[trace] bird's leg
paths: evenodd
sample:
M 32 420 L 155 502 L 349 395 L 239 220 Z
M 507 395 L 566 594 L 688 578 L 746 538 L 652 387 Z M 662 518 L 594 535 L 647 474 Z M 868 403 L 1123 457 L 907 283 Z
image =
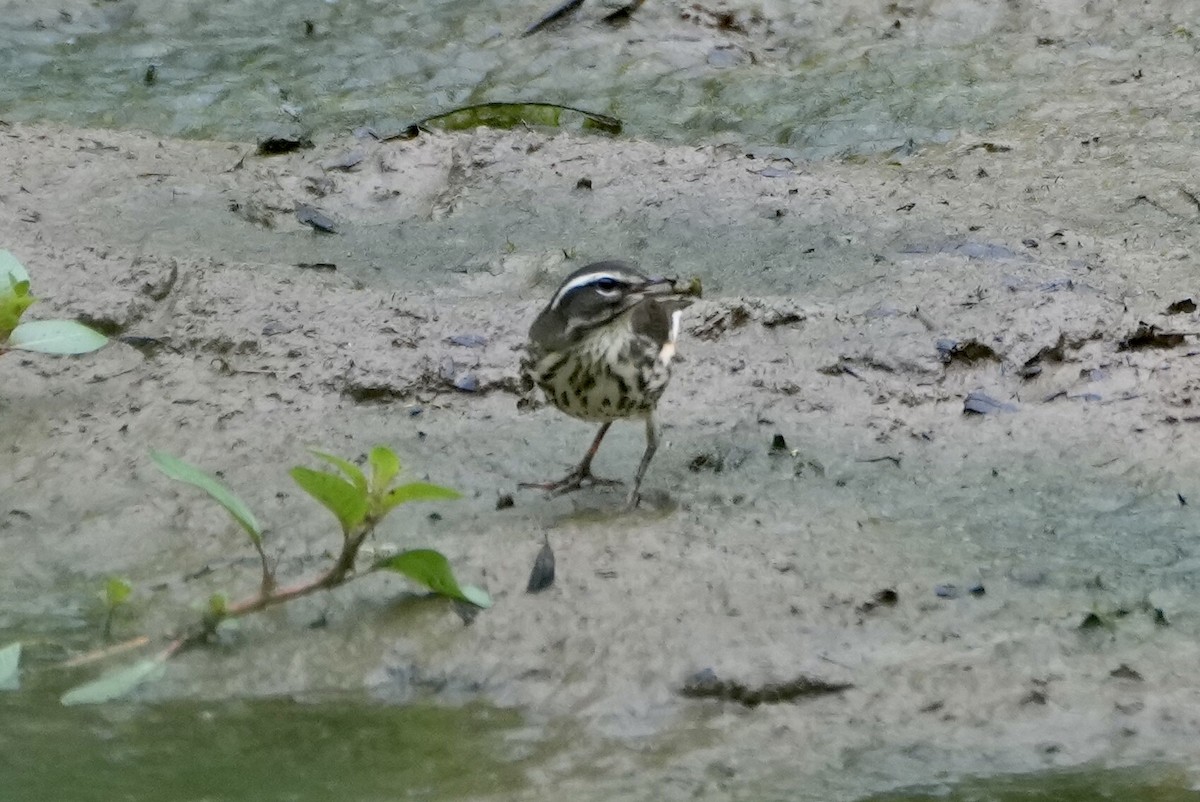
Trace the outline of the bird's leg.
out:
M 591 470 L 591 463 L 612 423 L 610 420 L 602 424 L 593 441 L 580 464 L 566 476 L 559 480 L 541 483 L 520 483 L 519 487 L 541 489 L 556 495 L 568 493 L 581 488 L 586 484 L 609 486 L 623 484 L 618 480 L 603 479 L 592 475 Z
M 636 508 L 641 500 L 640 493 L 640 487 L 648 466 L 656 451 L 658 444 L 658 436 L 657 429 L 652 413 L 646 417 L 646 447 L 642 456 L 633 484 L 626 501 L 625 510 L 630 511 Z
M 593 478 L 591 472 L 591 464 L 612 422 L 609 421 L 602 424 L 579 466 L 573 473 L 581 479 L 586 478 Z

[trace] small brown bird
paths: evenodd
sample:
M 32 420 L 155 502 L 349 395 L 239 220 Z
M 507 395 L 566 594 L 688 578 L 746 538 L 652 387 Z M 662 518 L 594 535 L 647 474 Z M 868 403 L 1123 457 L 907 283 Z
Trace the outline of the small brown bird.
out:
M 543 483 L 523 483 L 522 487 L 537 487 L 556 494 L 567 493 L 588 485 L 613 485 L 621 482 L 596 478 L 591 472 L 591 463 L 607 431 L 615 420 L 638 418 L 645 420 L 646 446 L 625 506 L 630 510 L 640 502 L 640 486 L 658 443 L 654 412 L 670 378 L 670 366 L 675 353 L 682 309 L 690 304 L 689 291 L 677 289 L 675 280 L 647 277 L 630 264 L 619 261 L 605 261 L 588 265 L 567 276 L 531 327 L 522 372 L 525 391 L 540 388 L 549 402 L 561 411 L 576 418 L 602 424 L 580 465 L 560 480 Z

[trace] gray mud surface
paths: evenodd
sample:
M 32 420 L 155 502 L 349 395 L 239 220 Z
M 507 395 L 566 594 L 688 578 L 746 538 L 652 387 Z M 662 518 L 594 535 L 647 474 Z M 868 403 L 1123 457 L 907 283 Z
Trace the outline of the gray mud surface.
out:
M 1049 767 L 1175 762 L 1194 769 L 1200 732 L 1199 557 L 1193 501 L 1200 498 L 1195 305 L 1197 269 L 1200 175 L 1195 64 L 1138 68 L 1117 58 L 1105 82 L 1080 78 L 1087 95 L 1056 94 L 1008 126 L 846 164 L 750 158 L 744 146 L 673 147 L 526 131 L 437 135 L 384 143 L 335 137 L 292 156 L 256 157 L 250 144 L 185 142 L 141 134 L 22 124 L 0 127 L 0 232 L 33 276 L 37 316 L 76 316 L 132 341 L 77 359 L 8 354 L 0 362 L 0 630 L 87 648 L 91 596 L 105 575 L 127 575 L 138 589 L 130 632 L 169 633 L 214 591 L 252 592 L 254 557 L 221 510 L 156 472 L 147 451 L 160 448 L 224 476 L 264 519 L 283 576 L 315 572 L 332 546 L 333 523 L 287 479 L 308 445 L 357 456 L 379 442 L 395 447 L 413 475 L 462 489 L 464 502 L 403 509 L 380 528 L 376 548 L 433 545 L 450 556 L 462 580 L 486 587 L 497 604 L 466 627 L 442 604 L 415 603 L 399 580 L 372 578 L 246 621 L 235 645 L 186 654 L 145 696 L 219 699 L 363 690 L 383 701 L 482 701 L 515 708 L 558 747 L 529 771 L 563 798 L 850 798 L 907 783 Z M 514 375 L 526 328 L 564 271 L 610 255 L 705 281 L 706 298 L 689 309 L 681 361 L 660 409 L 665 440 L 648 474 L 648 508 L 623 516 L 619 489 L 547 499 L 516 484 L 558 475 L 581 456 L 592 430 L 549 409 L 518 415 Z M 760 691 L 806 678 L 853 685 L 837 693 L 750 705 L 683 695 L 700 678 Z M 595 465 L 600 475 L 629 478 L 642 446 L 640 426 L 615 426 Z M 544 535 L 557 553 L 557 584 L 537 596 L 523 590 Z M 294 219 L 298 201 L 329 214 L 341 233 L 320 235 Z M 322 168 L 355 148 L 364 158 L 351 172 Z M 481 335 L 480 348 L 451 344 L 454 335 Z

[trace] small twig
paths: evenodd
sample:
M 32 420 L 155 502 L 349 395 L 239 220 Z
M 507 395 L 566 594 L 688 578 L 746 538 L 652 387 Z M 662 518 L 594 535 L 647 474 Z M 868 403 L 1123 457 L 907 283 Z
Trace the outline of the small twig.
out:
M 928 331 L 936 331 L 937 327 L 929 316 L 924 313 L 919 307 L 913 309 L 912 316 L 915 318 L 925 326 Z
M 236 171 L 244 168 L 246 158 L 253 150 L 248 150 L 242 154 L 234 165 L 226 170 L 227 173 Z
M 202 641 L 207 637 L 207 633 L 200 634 L 196 633 L 188 636 L 178 636 L 155 658 L 161 662 L 165 662 L 176 654 Z
M 880 457 L 861 459 L 857 459 L 856 462 L 865 463 L 874 463 L 888 461 L 894 463 L 896 467 L 901 467 L 901 457 L 890 455 L 885 455 Z
M 140 366 L 109 374 L 99 376 L 95 376 L 87 380 L 88 384 L 100 383 L 115 378 L 142 370 Z
M 1169 216 L 1176 218 L 1182 217 L 1168 209 L 1162 204 L 1155 200 L 1145 195 L 1139 195 L 1129 203 L 1124 211 L 1140 203 L 1144 203 L 1161 212 Z
M 843 360 L 838 365 L 839 370 L 843 373 L 848 375 L 860 381 L 866 381 L 864 377 L 857 372 L 852 365 Z
M 1200 197 L 1186 188 L 1180 185 L 1179 190 L 1200 212 Z

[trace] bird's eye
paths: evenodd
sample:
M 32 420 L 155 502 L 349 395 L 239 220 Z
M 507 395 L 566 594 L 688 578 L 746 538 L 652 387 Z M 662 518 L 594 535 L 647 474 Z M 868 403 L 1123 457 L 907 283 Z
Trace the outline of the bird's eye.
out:
M 602 291 L 610 292 L 617 289 L 619 283 L 614 279 L 609 277 L 605 277 L 598 280 L 595 286 Z

